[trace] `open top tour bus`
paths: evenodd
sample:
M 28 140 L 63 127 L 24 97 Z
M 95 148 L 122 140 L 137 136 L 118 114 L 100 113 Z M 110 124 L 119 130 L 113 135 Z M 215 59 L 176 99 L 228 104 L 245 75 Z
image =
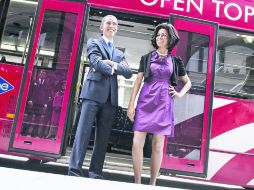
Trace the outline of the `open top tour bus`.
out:
M 175 137 L 165 139 L 164 153 L 161 174 L 213 182 L 237 185 L 254 188 L 254 53 L 254 0 L 134 0 L 130 1 L 122 0 L 90 0 L 86 1 L 76 0 L 71 1 L 59 0 L 39 0 L 39 2 L 26 0 L 1 0 L 0 19 L 1 24 L 0 32 L 0 153 L 25 157 L 42 160 L 55 160 L 66 154 L 66 148 L 70 145 L 75 133 L 76 121 L 78 117 L 77 110 L 80 89 L 89 66 L 86 53 L 86 43 L 88 38 L 100 36 L 100 22 L 102 17 L 108 14 L 115 15 L 119 21 L 119 31 L 114 41 L 116 46 L 125 53 L 128 62 L 134 73 L 131 79 L 118 78 L 119 106 L 126 110 L 134 80 L 136 76 L 140 58 L 144 54 L 153 49 L 150 42 L 151 36 L 156 25 L 165 22 L 170 22 L 178 30 L 181 40 L 172 53 L 182 58 L 192 83 L 192 88 L 184 98 L 175 101 Z M 125 129 L 126 121 L 118 125 L 120 131 L 127 131 L 131 134 L 131 124 Z M 131 145 L 132 139 L 124 143 Z M 177 88 L 181 88 L 180 82 Z

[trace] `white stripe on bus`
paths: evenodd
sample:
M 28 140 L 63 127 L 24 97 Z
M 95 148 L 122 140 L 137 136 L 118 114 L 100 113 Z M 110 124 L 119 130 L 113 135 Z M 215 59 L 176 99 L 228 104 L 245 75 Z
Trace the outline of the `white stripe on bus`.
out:
M 237 101 L 231 100 L 220 98 L 216 98 L 216 96 L 213 100 L 213 109 L 214 109 L 230 104 L 235 102 Z
M 254 179 L 251 180 L 251 181 L 247 183 L 247 185 L 254 186 Z

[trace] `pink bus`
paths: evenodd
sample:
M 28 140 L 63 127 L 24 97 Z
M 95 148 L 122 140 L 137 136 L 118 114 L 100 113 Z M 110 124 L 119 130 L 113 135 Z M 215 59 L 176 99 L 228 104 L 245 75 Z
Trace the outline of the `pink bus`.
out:
M 129 63 L 135 74 L 138 68 L 140 56 L 151 50 L 150 40 L 154 27 L 160 23 L 169 22 L 173 24 L 179 32 L 181 40 L 173 52 L 184 60 L 187 71 L 193 85 L 188 94 L 180 100 L 175 100 L 175 137 L 166 139 L 161 174 L 204 181 L 242 186 L 246 188 L 254 188 L 254 182 L 254 61 L 254 0 L 134 0 L 130 1 L 118 0 L 92 0 L 84 1 L 41 0 L 37 2 L 26 0 L 4 0 L 2 5 L 0 21 L 4 27 L 0 29 L 0 59 L 0 153 L 44 160 L 55 160 L 66 154 L 66 149 L 75 133 L 75 121 L 78 116 L 76 109 L 80 88 L 87 69 L 86 42 L 89 37 L 100 37 L 100 19 L 107 14 L 114 14 L 119 19 L 119 30 L 114 44 L 124 52 Z M 129 80 L 119 77 L 119 104 L 124 110 L 128 104 L 131 90 L 136 74 Z M 118 127 L 125 131 L 123 124 Z M 131 137 L 129 143 L 131 147 Z

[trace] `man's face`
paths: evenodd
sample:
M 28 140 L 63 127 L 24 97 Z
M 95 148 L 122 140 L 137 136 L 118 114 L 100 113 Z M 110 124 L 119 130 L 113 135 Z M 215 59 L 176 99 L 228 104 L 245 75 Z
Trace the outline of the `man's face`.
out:
M 44 71 L 41 71 L 40 74 L 40 78 L 45 79 L 46 79 L 47 75 L 48 74 Z
M 110 40 L 113 39 L 113 38 L 117 32 L 118 27 L 118 23 L 116 18 L 113 16 L 106 16 L 102 22 L 102 23 L 100 27 L 100 28 L 102 31 L 104 36 Z

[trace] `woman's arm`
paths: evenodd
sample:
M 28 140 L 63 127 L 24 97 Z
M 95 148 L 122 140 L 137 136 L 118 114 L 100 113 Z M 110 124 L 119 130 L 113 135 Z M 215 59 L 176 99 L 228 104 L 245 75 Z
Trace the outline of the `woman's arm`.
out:
M 137 75 L 137 77 L 134 83 L 134 86 L 133 86 L 130 98 L 130 101 L 129 102 L 127 115 L 131 121 L 134 121 L 135 111 L 134 103 L 138 92 L 139 92 L 140 88 L 143 78 L 144 73 L 143 72 L 139 72 Z
M 187 74 L 183 75 L 185 76 L 180 76 L 179 78 L 183 83 L 184 85 L 180 92 L 177 92 L 174 87 L 170 85 L 169 90 L 169 94 L 173 97 L 180 98 L 182 97 L 188 92 L 192 85 L 190 80 Z

